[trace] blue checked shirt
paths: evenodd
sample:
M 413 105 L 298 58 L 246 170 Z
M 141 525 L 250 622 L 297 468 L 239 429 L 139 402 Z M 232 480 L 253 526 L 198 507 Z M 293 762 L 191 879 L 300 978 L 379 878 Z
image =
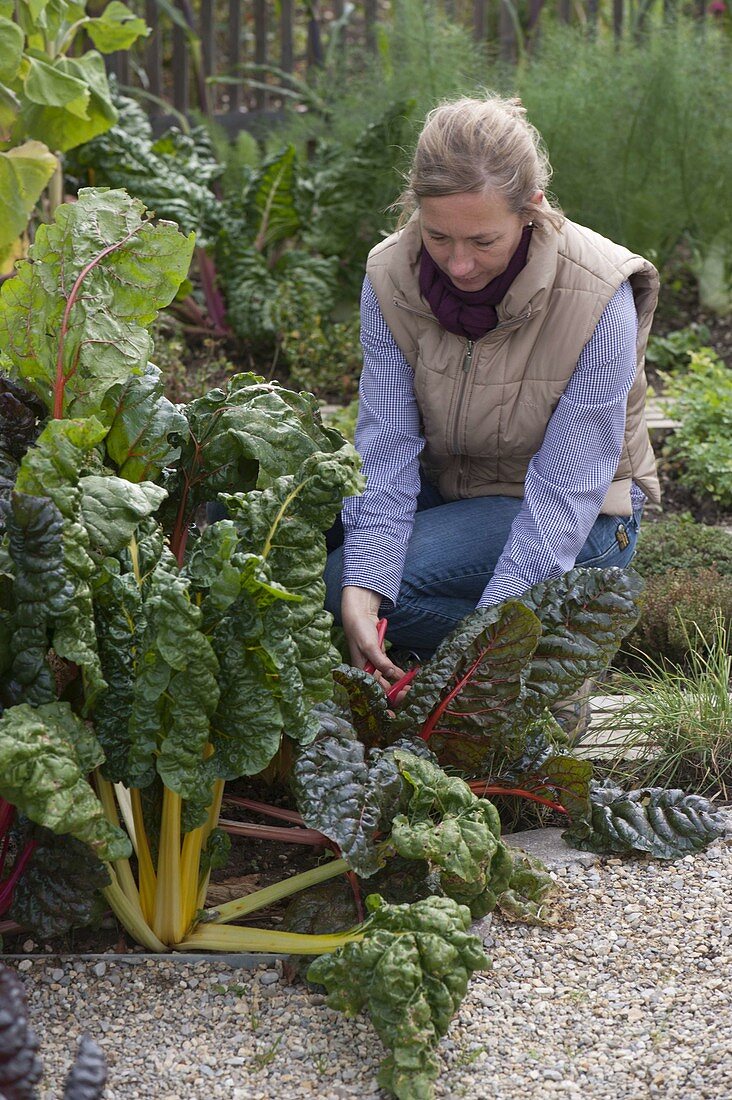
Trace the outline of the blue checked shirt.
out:
M 625 282 L 610 300 L 586 346 L 548 424 L 542 446 L 530 462 L 525 480 L 523 505 L 511 528 L 509 538 L 477 606 L 490 606 L 520 594 L 539 581 L 558 576 L 571 569 L 597 517 L 620 460 L 624 434 L 627 396 L 635 379 L 637 320 L 630 283 Z M 419 456 L 424 444 L 413 386 L 413 372 L 387 326 L 370 282 L 366 277 L 361 300 L 361 339 L 364 353 L 356 442 L 368 483 L 362 496 L 346 498 L 342 514 L 345 531 L 343 585 L 356 585 L 376 591 L 396 604 L 420 486 Z M 639 507 L 645 498 L 638 485 L 632 488 L 633 508 Z

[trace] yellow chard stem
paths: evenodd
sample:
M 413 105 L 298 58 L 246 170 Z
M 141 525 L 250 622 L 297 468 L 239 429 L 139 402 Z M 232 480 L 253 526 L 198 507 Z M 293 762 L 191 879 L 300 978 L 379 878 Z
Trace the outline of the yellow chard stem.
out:
M 136 847 L 138 860 L 141 906 L 146 919 L 149 923 L 153 918 L 157 880 L 145 827 L 140 790 L 133 787 L 130 792 L 131 805 L 136 838 Z
M 185 924 L 182 911 L 181 884 L 181 838 L 180 827 L 182 798 L 168 788 L 164 787 L 154 912 L 152 925 L 155 935 L 164 942 L 173 945 L 181 939 L 185 931 Z
M 344 873 L 351 869 L 344 859 L 335 859 L 313 869 L 286 879 L 241 898 L 230 901 L 206 911 L 205 924 L 222 925 L 272 904 L 292 894 Z
M 188 878 L 183 879 L 187 891 L 185 911 L 188 922 L 192 923 L 196 910 L 203 908 L 210 878 L 210 869 L 201 877 L 200 872 L 200 853 L 206 845 L 212 832 L 217 826 L 219 819 L 225 784 L 225 780 L 217 779 L 214 784 L 211 804 L 209 808 L 207 820 L 200 830 L 195 831 L 200 833 L 196 863 Z M 184 862 L 186 857 L 186 842 L 189 836 L 185 837 L 184 844 Z M 188 893 L 191 889 L 192 894 Z
M 265 929 L 236 926 L 221 926 L 212 924 L 199 926 L 181 942 L 175 945 L 176 950 L 202 950 L 240 952 L 250 951 L 254 952 L 319 955 L 334 951 L 350 942 L 357 942 L 363 939 L 363 932 L 348 932 L 329 935 L 310 935 L 273 931 Z
M 131 904 L 142 914 L 142 908 L 138 888 L 128 859 L 120 859 L 109 865 L 114 872 L 113 879 Z M 112 784 L 101 775 L 97 768 L 93 775 L 94 783 L 107 820 L 117 827 L 121 827 Z
M 102 891 L 119 921 L 130 935 L 141 945 L 155 952 L 163 952 L 167 950 L 166 945 L 155 935 L 146 922 L 139 907 L 129 900 L 125 892 L 117 882 L 113 866 L 109 865 L 112 880 L 112 884 Z

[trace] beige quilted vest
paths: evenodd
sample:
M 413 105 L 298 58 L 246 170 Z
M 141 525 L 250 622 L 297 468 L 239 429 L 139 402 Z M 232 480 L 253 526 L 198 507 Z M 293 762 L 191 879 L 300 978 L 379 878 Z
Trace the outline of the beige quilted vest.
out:
M 600 510 L 613 516 L 631 514 L 630 485 L 634 480 L 652 502 L 660 499 L 659 485 L 644 412 L 646 388 L 644 353 L 659 292 L 658 272 L 647 260 L 585 228 L 566 220 L 559 232 L 550 226 L 535 226 L 526 263 L 497 309 L 499 324 L 475 343 L 445 331 L 419 293 L 418 274 L 421 243 L 418 214 L 414 215 L 401 232 L 391 235 L 371 251 L 366 269 L 389 329 L 414 371 L 414 386 L 427 443 L 421 459 L 426 473 L 447 500 L 484 495 L 523 496 L 523 484 L 529 462 L 542 444 L 547 424 L 607 303 L 625 279 L 630 279 L 638 312 L 637 371 L 628 399 L 624 447 L 614 480 Z

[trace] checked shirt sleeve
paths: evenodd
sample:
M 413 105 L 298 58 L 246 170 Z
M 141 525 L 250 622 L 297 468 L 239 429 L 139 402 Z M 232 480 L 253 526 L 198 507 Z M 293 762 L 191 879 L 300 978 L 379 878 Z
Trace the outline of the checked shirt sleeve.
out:
M 548 424 L 543 443 L 529 465 L 525 481 L 523 507 L 514 520 L 508 540 L 478 606 L 490 606 L 520 594 L 539 581 L 556 577 L 571 569 L 594 524 L 618 465 L 624 438 L 627 398 L 635 377 L 637 322 L 631 287 L 625 281 L 607 305 Z
M 343 585 L 356 585 L 374 590 L 395 603 L 401 582 L 407 547 L 412 530 L 419 486 L 419 455 L 424 445 L 413 387 L 413 371 L 395 341 L 383 317 L 374 291 L 367 277 L 364 283 L 361 304 L 361 340 L 365 359 L 359 389 L 360 404 L 355 443 L 362 458 L 362 470 L 367 480 L 364 494 L 345 499 L 342 516 L 345 531 Z

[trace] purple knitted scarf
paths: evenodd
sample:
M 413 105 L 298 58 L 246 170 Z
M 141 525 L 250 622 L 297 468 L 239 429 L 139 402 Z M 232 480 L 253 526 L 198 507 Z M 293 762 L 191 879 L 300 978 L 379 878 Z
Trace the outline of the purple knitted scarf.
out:
M 472 292 L 461 290 L 454 285 L 448 276 L 438 268 L 427 249 L 423 246 L 420 259 L 419 284 L 421 294 L 442 326 L 449 332 L 476 341 L 498 324 L 496 307 L 502 300 L 515 278 L 526 264 L 531 236 L 532 225 L 524 227 L 520 241 L 505 270 L 480 290 Z

